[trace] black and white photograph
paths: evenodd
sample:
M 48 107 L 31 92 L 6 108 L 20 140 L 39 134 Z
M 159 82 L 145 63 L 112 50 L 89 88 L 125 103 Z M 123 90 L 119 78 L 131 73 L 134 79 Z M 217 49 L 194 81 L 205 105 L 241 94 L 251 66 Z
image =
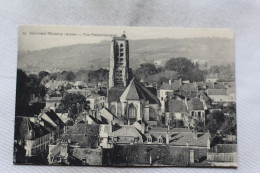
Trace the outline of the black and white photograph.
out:
M 94 166 L 129 167 L 238 167 L 237 136 L 236 95 L 235 68 L 235 40 L 234 31 L 230 29 L 150 27 L 82 26 L 36 25 L 20 25 L 18 33 L 18 51 L 17 78 L 14 127 L 13 164 L 18 165 Z

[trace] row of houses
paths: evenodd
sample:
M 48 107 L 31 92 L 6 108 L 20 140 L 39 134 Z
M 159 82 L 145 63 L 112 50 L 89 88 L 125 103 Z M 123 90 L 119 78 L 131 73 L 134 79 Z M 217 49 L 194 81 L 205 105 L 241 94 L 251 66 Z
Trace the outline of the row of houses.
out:
M 48 151 L 48 146 L 59 138 L 66 130 L 66 125 L 53 110 L 49 109 L 44 109 L 39 115 L 32 117 L 19 117 L 19 116 L 15 118 L 15 138 L 14 143 L 19 146 L 25 150 L 25 157 L 29 157 L 38 156 L 42 154 L 47 151 Z
M 147 129 L 143 122 L 137 121 L 132 125 L 95 124 L 88 124 L 81 121 L 68 128 L 68 130 L 61 136 L 61 140 L 50 145 L 48 159 L 50 164 L 71 164 L 75 159 L 81 161 L 81 164 L 87 164 L 91 165 L 104 164 L 105 161 L 111 161 L 110 165 L 114 165 L 121 164 L 117 162 L 119 156 L 122 159 L 133 157 L 131 153 L 125 153 L 122 151 L 118 152 L 114 150 L 118 148 L 127 148 L 130 146 L 134 146 L 138 148 L 149 147 L 157 148 L 158 147 L 168 147 L 187 148 L 189 152 L 188 155 L 190 155 L 190 150 L 195 150 L 197 149 L 204 150 L 205 155 L 191 153 L 191 162 L 202 157 L 206 157 L 210 144 L 210 133 L 198 133 L 185 128 L 186 129 L 168 128 L 155 128 Z M 87 157 L 94 158 L 91 160 L 86 161 Z M 77 153 L 81 153 L 85 151 L 85 154 L 74 154 Z M 106 151 L 111 154 L 106 155 Z M 135 163 L 138 164 L 139 160 Z

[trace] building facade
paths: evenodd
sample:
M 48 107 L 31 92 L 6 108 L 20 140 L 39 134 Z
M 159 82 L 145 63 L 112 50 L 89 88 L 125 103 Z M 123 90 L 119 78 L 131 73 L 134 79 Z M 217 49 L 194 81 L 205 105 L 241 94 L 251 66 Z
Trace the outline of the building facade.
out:
M 115 86 L 121 85 L 126 87 L 128 85 L 129 71 L 129 46 L 128 41 L 125 35 L 124 34 L 120 37 L 114 37 L 111 43 L 111 50 L 110 61 L 109 80 L 109 89 Z

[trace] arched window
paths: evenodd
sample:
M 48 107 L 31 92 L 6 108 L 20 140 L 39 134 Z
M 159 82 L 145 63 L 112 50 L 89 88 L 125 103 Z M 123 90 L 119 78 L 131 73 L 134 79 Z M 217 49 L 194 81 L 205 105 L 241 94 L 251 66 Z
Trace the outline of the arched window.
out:
M 137 111 L 136 107 L 132 104 L 131 103 L 128 109 L 128 117 L 129 119 L 133 119 L 136 120 L 137 115 Z
M 123 47 L 124 46 L 122 42 L 120 45 L 120 47 Z
M 149 120 L 152 121 L 156 121 L 156 114 L 154 109 L 150 107 L 149 110 Z

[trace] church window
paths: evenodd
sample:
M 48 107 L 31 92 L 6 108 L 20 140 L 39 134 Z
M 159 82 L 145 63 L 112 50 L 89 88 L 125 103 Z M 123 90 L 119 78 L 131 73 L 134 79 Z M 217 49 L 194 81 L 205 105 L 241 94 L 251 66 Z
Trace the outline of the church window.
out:
M 149 108 L 149 120 L 151 121 L 155 121 L 156 119 L 156 114 L 154 109 L 153 108 Z
M 132 104 L 131 103 L 128 109 L 128 115 L 129 119 L 132 119 L 136 120 L 137 115 L 137 111 L 136 107 Z
M 122 57 L 124 54 L 125 53 L 120 53 L 120 57 Z
M 120 47 L 123 47 L 123 43 L 122 44 L 121 42 Z

